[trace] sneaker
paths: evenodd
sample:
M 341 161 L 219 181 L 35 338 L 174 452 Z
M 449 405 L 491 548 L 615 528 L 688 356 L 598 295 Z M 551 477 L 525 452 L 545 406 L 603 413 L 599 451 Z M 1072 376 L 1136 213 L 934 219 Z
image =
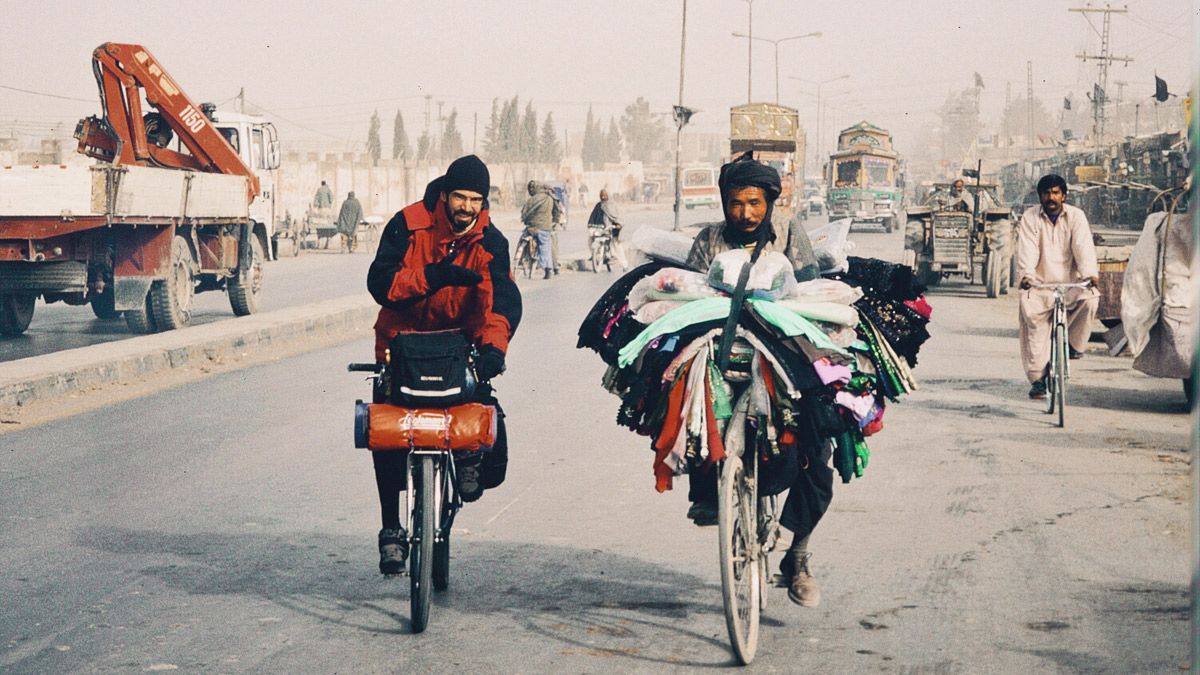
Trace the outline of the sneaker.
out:
M 381 529 L 378 536 L 378 544 L 380 555 L 379 569 L 381 573 L 388 576 L 402 574 L 408 557 L 408 546 L 407 535 L 403 528 L 395 529 Z
M 1072 347 L 1068 346 L 1069 359 L 1074 360 L 1082 359 L 1085 354 L 1081 351 L 1076 350 Z
M 459 492 L 460 496 L 464 502 L 473 502 L 479 499 L 483 491 L 479 465 L 462 466 L 457 468 L 457 474 L 459 485 Z
M 687 517 L 692 520 L 696 526 L 704 527 L 716 525 L 718 520 L 718 507 L 715 502 L 701 501 L 697 501 L 692 504 L 687 513 Z
M 805 607 L 817 607 L 820 603 L 820 590 L 808 567 L 812 554 L 806 553 L 794 563 L 794 572 L 788 588 L 788 597 L 795 603 Z
M 1047 395 L 1047 388 L 1044 378 L 1043 380 L 1039 380 L 1033 383 L 1029 391 L 1029 399 L 1044 400 Z

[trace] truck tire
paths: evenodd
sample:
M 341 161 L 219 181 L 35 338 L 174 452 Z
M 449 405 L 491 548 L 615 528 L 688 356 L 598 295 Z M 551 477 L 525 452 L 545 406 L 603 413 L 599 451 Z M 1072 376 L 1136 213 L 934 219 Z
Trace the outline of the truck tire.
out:
M 889 234 L 893 232 L 895 228 L 895 217 L 885 217 L 882 223 L 885 233 Z
M 227 282 L 228 295 L 233 313 L 238 316 L 245 316 L 258 311 L 258 297 L 262 289 L 263 271 L 265 258 L 262 244 L 257 236 L 251 234 L 252 261 L 250 270 L 245 273 L 241 271 Z
M 149 292 L 149 308 L 158 331 L 174 330 L 185 327 L 190 323 L 195 287 L 196 264 L 187 241 L 181 236 L 176 235 L 172 240 L 170 268 L 166 279 L 153 282 Z
M 6 293 L 0 295 L 0 335 L 11 337 L 21 335 L 28 327 L 33 317 L 36 299 L 37 295 L 24 293 Z
M 985 285 L 986 294 L 988 298 L 995 298 L 999 296 L 1005 283 L 1008 270 L 999 251 L 991 251 L 987 254 L 984 265 Z
M 114 310 L 115 294 L 112 286 L 110 283 L 102 293 L 93 297 L 90 302 L 92 310 L 97 318 L 103 320 L 112 320 L 120 318 L 121 312 Z
M 138 310 L 128 310 L 124 311 L 124 317 L 127 325 L 131 331 L 136 334 L 152 334 L 158 332 L 158 328 L 150 308 L 149 294 L 148 293 L 142 309 Z

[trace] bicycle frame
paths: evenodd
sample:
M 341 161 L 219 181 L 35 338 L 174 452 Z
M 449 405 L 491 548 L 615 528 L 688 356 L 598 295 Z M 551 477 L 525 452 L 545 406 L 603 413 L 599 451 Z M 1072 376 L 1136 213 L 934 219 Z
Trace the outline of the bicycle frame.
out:
M 1033 284 L 1032 288 L 1054 290 L 1054 305 L 1051 317 L 1050 350 L 1047 378 L 1047 414 L 1054 414 L 1056 407 L 1058 411 L 1058 427 L 1065 426 L 1066 389 L 1069 376 L 1069 353 L 1070 349 L 1065 302 L 1066 290 L 1072 288 L 1090 288 L 1090 282 Z
M 414 459 L 423 456 L 432 456 L 435 475 L 438 481 L 434 495 L 435 543 L 445 539 L 449 533 L 454 519 L 463 502 L 457 490 L 456 469 L 451 452 L 443 449 L 414 448 L 407 453 L 406 466 L 409 489 L 405 491 L 405 506 L 404 521 L 405 529 L 409 534 L 411 545 L 413 534 L 412 519 L 416 497 L 414 486 Z M 449 514 L 445 523 L 441 522 L 442 507 L 446 499 L 450 500 Z

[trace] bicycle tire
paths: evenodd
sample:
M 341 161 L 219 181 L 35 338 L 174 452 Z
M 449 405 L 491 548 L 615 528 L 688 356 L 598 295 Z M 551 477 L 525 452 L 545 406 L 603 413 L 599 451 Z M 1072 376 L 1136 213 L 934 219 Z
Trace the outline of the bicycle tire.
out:
M 599 244 L 593 243 L 591 247 L 591 257 L 590 261 L 593 273 L 598 273 L 599 268 L 602 264 L 602 254 L 603 246 Z
M 434 543 L 432 562 L 432 585 L 434 591 L 446 591 L 449 583 L 450 543 L 453 501 L 453 488 L 447 474 L 444 470 L 439 472 L 439 498 L 437 508 L 439 516 L 435 525 L 437 529 L 437 537 Z
M 423 632 L 427 627 L 429 618 L 432 582 L 432 566 L 434 535 L 434 493 L 433 458 L 427 454 L 415 457 L 412 485 L 416 491 L 412 524 L 409 562 L 411 627 L 414 634 Z
M 1055 395 L 1058 412 L 1058 427 L 1063 428 L 1065 424 L 1065 407 L 1069 351 L 1065 326 L 1059 324 L 1058 328 L 1059 338 L 1056 345 L 1058 366 L 1056 376 L 1057 381 Z
M 1045 378 L 1046 390 L 1046 397 L 1045 412 L 1050 415 L 1054 414 L 1056 407 L 1057 377 L 1056 378 L 1057 366 L 1057 333 L 1052 323 L 1051 344 L 1051 350 L 1050 357 Z
M 756 554 L 757 542 L 755 511 L 755 498 L 745 476 L 741 460 L 736 457 L 727 457 L 722 463 L 719 484 L 718 527 L 722 590 L 727 627 L 734 654 L 743 666 L 751 663 L 756 653 L 759 625 L 761 576 Z

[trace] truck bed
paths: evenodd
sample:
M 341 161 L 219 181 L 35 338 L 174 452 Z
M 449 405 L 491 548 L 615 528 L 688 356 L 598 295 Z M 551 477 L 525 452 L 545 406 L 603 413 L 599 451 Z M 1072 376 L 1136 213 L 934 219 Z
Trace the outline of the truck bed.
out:
M 248 219 L 247 178 L 239 176 L 150 167 L 97 164 L 92 166 L 60 165 L 41 167 L 23 166 L 0 169 L 0 229 L 7 218 L 63 217 L 68 218 L 98 216 L 122 220 L 159 219 Z

